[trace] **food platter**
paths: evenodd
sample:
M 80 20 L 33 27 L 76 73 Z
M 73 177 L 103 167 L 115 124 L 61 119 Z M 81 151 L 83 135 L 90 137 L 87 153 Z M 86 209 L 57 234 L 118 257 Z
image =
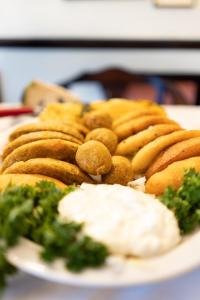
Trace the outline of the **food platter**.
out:
M 33 243 L 25 239 L 21 239 L 20 243 L 15 247 L 11 249 L 7 252 L 7 258 L 10 262 L 21 270 L 44 279 L 56 282 L 75 285 L 87 286 L 110 287 L 136 285 L 164 280 L 181 274 L 187 271 L 189 271 L 200 265 L 199 253 L 200 245 L 200 232 L 197 232 L 186 238 L 175 248 L 166 254 L 152 258 L 144 259 L 133 258 L 129 259 L 125 259 L 119 256 L 110 256 L 107 261 L 105 266 L 100 269 L 95 270 L 91 269 L 78 274 L 74 274 L 66 270 L 62 261 L 58 260 L 52 264 L 47 264 L 40 260 L 39 255 L 40 247 Z M 166 109 L 170 117 L 178 121 L 186 128 L 198 128 L 199 120 L 198 121 L 199 109 L 195 108 L 188 109 L 184 107 L 176 108 L 170 107 Z M 1 135 L 0 146 L 4 145 L 11 130 Z

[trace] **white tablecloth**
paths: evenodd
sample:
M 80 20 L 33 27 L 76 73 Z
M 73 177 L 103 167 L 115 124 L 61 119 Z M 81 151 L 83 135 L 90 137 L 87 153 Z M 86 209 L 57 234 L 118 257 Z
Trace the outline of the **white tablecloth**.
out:
M 172 279 L 167 281 L 149 285 L 145 285 L 134 287 L 114 289 L 81 288 L 57 284 L 42 280 L 23 273 L 20 273 L 11 280 L 1 300 L 67 300 L 65 299 L 74 300 L 143 300 L 200 300 L 200 268 L 199 268 L 189 273 L 183 275 L 175 279 Z M 193 128 L 200 129 L 200 108 L 194 107 L 168 107 L 167 110 L 172 119 L 176 119 L 183 126 L 191 129 Z M 17 119 L 8 118 L 6 119 L 1 118 L 0 121 L 0 132 L 14 123 L 18 122 Z

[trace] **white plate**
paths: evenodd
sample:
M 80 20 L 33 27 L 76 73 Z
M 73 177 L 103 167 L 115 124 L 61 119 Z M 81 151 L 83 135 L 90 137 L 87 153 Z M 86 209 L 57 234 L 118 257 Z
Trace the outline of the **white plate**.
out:
M 8 260 L 14 265 L 20 269 L 28 273 L 51 281 L 81 286 L 115 287 L 142 284 L 159 281 L 170 278 L 191 270 L 199 266 L 200 264 L 200 230 L 185 239 L 181 244 L 171 251 L 161 256 L 149 259 L 132 259 L 126 260 L 120 257 L 114 256 L 109 257 L 105 266 L 100 269 L 91 269 L 78 274 L 71 273 L 65 269 L 62 260 L 58 260 L 54 263 L 49 265 L 40 260 L 39 255 L 40 247 L 33 243 L 25 239 L 21 239 L 20 243 L 14 248 L 9 250 L 7 254 Z M 167 111 L 171 117 L 181 123 L 185 128 L 194 129 L 200 128 L 200 108 L 194 107 L 167 107 Z M 7 138 L 7 132 L 0 137 L 0 145 L 4 143 Z

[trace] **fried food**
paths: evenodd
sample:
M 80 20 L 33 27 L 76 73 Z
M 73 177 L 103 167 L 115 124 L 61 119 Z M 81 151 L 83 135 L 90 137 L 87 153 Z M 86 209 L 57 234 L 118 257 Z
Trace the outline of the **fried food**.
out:
M 200 170 L 200 156 L 196 157 L 194 157 L 183 160 L 170 164 L 167 168 L 160 172 L 156 173 L 148 179 L 148 180 L 145 186 L 145 191 L 148 193 L 158 195 L 162 194 L 166 188 L 170 186 L 174 188 L 175 189 L 179 188 L 183 180 L 184 174 L 184 173 L 187 169 L 194 168 L 198 173 Z
M 200 156 L 200 137 L 196 137 L 191 139 L 185 140 L 174 145 L 168 148 L 162 153 L 159 156 L 153 163 L 150 167 L 145 174 L 145 177 L 148 178 L 152 176 L 154 174 L 163 170 L 164 169 L 173 162 L 183 160 L 191 157 Z
M 114 153 L 117 146 L 118 140 L 117 136 L 116 135 L 112 130 L 105 128 L 97 128 L 88 133 L 86 137 L 85 141 L 94 140 L 98 141 L 102 143 L 107 147 L 111 154 L 113 154 Z
M 21 185 L 29 185 L 33 186 L 37 184 L 38 182 L 43 181 L 48 181 L 54 183 L 56 186 L 57 187 L 62 189 L 66 187 L 66 185 L 60 181 L 50 177 L 42 175 L 34 174 L 36 175 L 24 174 L 3 174 L 5 175 L 0 175 L 0 191 L 4 190 L 7 186 L 12 185 L 20 186 Z
M 83 135 L 75 128 L 70 125 L 65 125 L 59 122 L 53 121 L 49 122 L 42 122 L 34 123 L 23 125 L 14 130 L 10 135 L 9 139 L 12 141 L 22 135 L 28 133 L 32 132 L 45 131 L 52 131 L 59 132 L 70 135 L 81 141 L 85 140 L 84 139 Z
M 91 130 L 98 128 L 104 127 L 105 128 L 111 128 L 112 126 L 112 119 L 110 115 L 108 113 L 99 111 L 94 111 L 96 112 L 91 112 L 85 113 L 83 117 L 83 121 L 84 125 L 90 129 Z
M 111 99 L 107 100 L 109 101 L 97 101 L 93 102 L 89 105 L 91 110 L 107 112 L 112 118 L 114 120 L 115 120 L 122 116 L 131 111 L 134 111 L 138 109 L 144 108 L 148 109 L 154 107 L 159 111 L 164 111 L 164 109 L 156 103 L 148 100 L 141 99 L 136 101 L 124 99 L 115 98 Z
M 75 183 L 80 184 L 84 182 L 93 183 L 93 180 L 79 169 L 79 167 L 73 164 L 66 162 L 50 158 L 34 158 L 36 159 L 31 159 L 25 162 L 17 162 L 8 168 L 4 171 L 4 174 L 38 174 L 48 176 L 56 179 L 66 184 L 71 184 Z
M 113 122 L 113 128 L 117 128 L 116 127 L 125 123 L 132 120 L 142 116 L 159 115 L 166 116 L 166 112 L 163 110 L 158 110 L 157 107 L 148 108 L 150 109 L 144 108 L 138 108 L 138 109 L 125 114 Z
M 13 151 L 17 148 L 23 145 L 33 142 L 41 140 L 54 139 L 66 140 L 67 141 L 72 142 L 79 145 L 83 143 L 82 142 L 74 137 L 70 135 L 69 135 L 54 131 L 40 131 L 36 132 L 33 132 L 22 135 L 17 138 L 13 141 L 9 143 L 5 146 L 3 150 L 2 157 L 3 160 Z
M 75 156 L 78 148 L 77 144 L 71 142 L 58 139 L 48 139 L 46 140 L 41 140 L 26 144 L 17 148 L 6 157 L 2 164 L 2 171 L 3 171 L 10 166 L 16 162 L 21 161 L 26 161 L 33 158 L 41 158 L 45 157 L 49 158 L 53 158 L 70 162 L 72 162 L 75 160 Z
M 180 130 L 180 126 L 179 125 L 167 124 L 160 124 L 162 125 L 157 125 L 147 128 L 147 129 L 137 133 L 137 134 L 131 136 L 120 142 L 117 147 L 116 152 L 117 155 L 132 155 L 134 154 L 147 144 L 152 141 L 156 139 L 157 137 L 168 134 L 175 131 Z
M 80 121 L 80 117 L 83 109 L 83 105 L 82 103 L 74 102 L 69 102 L 67 103 L 50 103 L 47 105 L 39 116 L 40 121 L 44 121 L 55 120 L 64 122 L 67 121 L 75 121 L 79 122 Z
M 89 174 L 94 175 L 100 175 L 108 173 L 110 171 L 112 164 L 112 160 L 111 155 L 109 151 L 105 146 L 105 145 L 100 142 L 91 140 L 85 143 L 80 146 L 79 147 L 76 154 L 76 161 L 78 165 L 81 169 Z
M 126 158 L 122 156 L 113 156 L 112 159 L 112 167 L 109 173 L 103 176 L 102 177 L 102 181 L 103 183 L 112 184 L 116 184 L 127 185 L 127 183 L 133 179 L 133 174 L 132 167 L 130 161 Z
M 135 174 L 144 174 L 153 162 L 156 157 L 164 150 L 168 147 L 177 143 L 181 141 L 200 136 L 200 130 L 179 130 L 163 136 L 159 137 L 153 141 L 146 145 L 140 150 L 135 155 L 132 160 L 132 165 L 134 173 Z
M 143 116 L 127 122 L 115 128 L 114 127 L 114 131 L 117 135 L 119 139 L 120 140 L 124 139 L 138 132 L 148 128 L 150 126 L 158 124 L 173 124 L 177 125 L 178 124 L 174 121 L 162 116 Z

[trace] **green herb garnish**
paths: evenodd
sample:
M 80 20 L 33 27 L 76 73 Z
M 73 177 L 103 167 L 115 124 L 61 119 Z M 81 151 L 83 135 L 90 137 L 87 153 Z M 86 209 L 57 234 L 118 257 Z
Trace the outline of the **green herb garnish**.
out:
M 72 186 L 60 191 L 52 182 L 41 181 L 34 187 L 28 185 L 22 186 L 13 186 L 7 187 L 4 191 L 0 193 L 0 241 L 2 245 L 2 250 L 0 247 L 0 286 L 4 285 L 6 277 L 13 269 L 6 261 L 4 254 L 9 247 L 16 245 L 20 237 L 25 237 L 43 246 L 41 256 L 46 261 L 51 262 L 55 259 L 60 257 L 64 259 L 67 268 L 73 272 L 77 272 L 89 267 L 97 267 L 102 265 L 108 255 L 108 250 L 103 244 L 95 241 L 81 232 L 84 225 L 73 222 L 64 222 L 58 217 L 57 206 L 59 201 L 67 194 L 76 188 Z
M 177 191 L 172 188 L 168 187 L 160 198 L 161 201 L 170 209 L 174 212 L 179 224 L 182 234 L 186 234 L 194 230 L 200 223 L 200 173 L 195 171 L 194 169 L 190 169 L 185 172 L 183 182 Z

